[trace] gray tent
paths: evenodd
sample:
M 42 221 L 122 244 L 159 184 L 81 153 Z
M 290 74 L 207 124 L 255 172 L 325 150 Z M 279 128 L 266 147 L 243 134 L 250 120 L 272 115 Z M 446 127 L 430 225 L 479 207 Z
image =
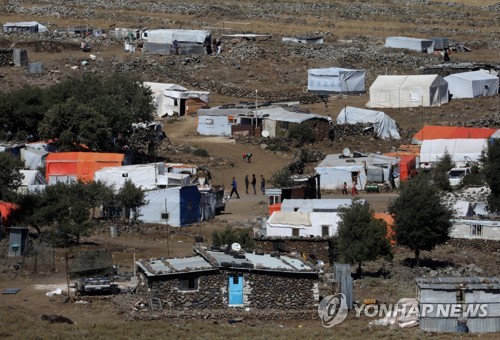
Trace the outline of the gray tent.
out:
M 365 93 L 365 70 L 357 70 L 332 67 L 333 68 L 311 69 L 308 70 L 308 91 L 319 93 L 342 93 L 346 94 Z

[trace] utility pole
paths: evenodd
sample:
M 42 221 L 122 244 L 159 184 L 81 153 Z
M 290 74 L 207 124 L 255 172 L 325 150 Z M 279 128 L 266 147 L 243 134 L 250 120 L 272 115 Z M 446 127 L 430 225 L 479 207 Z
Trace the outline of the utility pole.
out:
M 258 106 L 257 99 L 258 95 L 258 91 L 256 88 L 255 93 L 256 93 L 255 98 L 255 127 L 254 134 L 255 136 L 255 131 L 257 128 L 258 123 L 257 120 L 258 115 L 257 110 L 257 104 Z

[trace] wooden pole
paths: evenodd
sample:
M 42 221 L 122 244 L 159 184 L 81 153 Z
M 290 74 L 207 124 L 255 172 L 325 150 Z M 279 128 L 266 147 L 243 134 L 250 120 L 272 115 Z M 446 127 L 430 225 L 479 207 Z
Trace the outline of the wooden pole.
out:
M 70 297 L 70 291 L 69 274 L 68 256 L 68 253 L 66 253 L 65 256 L 65 269 L 66 273 L 67 287 L 67 292 L 68 300 Z

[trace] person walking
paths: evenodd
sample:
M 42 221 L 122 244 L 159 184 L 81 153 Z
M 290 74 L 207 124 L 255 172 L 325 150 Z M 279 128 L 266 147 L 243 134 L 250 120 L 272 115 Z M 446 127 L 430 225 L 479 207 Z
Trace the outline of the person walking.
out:
M 256 194 L 256 179 L 255 174 L 252 174 L 252 179 L 251 183 L 253 188 L 254 194 L 255 196 Z
M 357 185 L 356 181 L 353 180 L 352 185 L 352 196 L 354 196 L 358 195 L 358 190 L 357 192 L 356 183 Z
M 347 183 L 345 181 L 343 184 L 342 190 L 342 194 L 344 195 L 348 195 L 347 187 Z
M 248 190 L 249 188 L 249 182 L 248 173 L 245 177 L 244 182 L 245 180 L 245 184 L 246 194 L 249 194 Z
M 261 191 L 264 196 L 265 192 L 265 187 L 266 183 L 265 179 L 263 175 L 261 175 Z
M 235 178 L 236 177 L 233 177 L 232 182 L 232 189 L 230 193 L 230 197 L 231 199 L 234 192 L 236 194 L 238 199 L 240 198 L 239 194 L 237 190 L 237 182 Z

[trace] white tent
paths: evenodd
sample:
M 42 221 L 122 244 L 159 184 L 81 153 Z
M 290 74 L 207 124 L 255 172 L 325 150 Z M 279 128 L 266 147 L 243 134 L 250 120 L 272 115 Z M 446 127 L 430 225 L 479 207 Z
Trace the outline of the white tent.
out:
M 347 124 L 368 123 L 372 123 L 377 137 L 384 139 L 390 138 L 397 139 L 401 139 L 397 127 L 396 122 L 386 114 L 384 112 L 362 109 L 348 106 L 342 109 L 337 118 L 337 124 Z
M 186 106 L 186 100 L 191 99 L 196 99 L 208 105 L 210 92 L 202 91 L 191 91 L 179 85 L 173 84 L 149 82 L 144 82 L 143 85 L 150 88 L 152 92 L 152 96 L 157 109 L 156 114 L 160 117 L 179 115 L 183 115 L 188 108 Z
M 26 168 L 28 168 L 34 170 L 45 167 L 44 166 L 44 159 L 45 157 L 49 152 L 43 149 L 36 149 L 29 147 L 20 150 L 21 160 L 23 160 L 25 164 Z
M 486 71 L 479 70 L 477 71 L 467 72 L 452 74 L 444 78 L 448 83 L 449 90 L 453 97 L 454 98 L 471 98 L 485 96 L 493 96 L 498 94 L 499 84 L 499 78 L 486 72 Z
M 365 93 L 365 70 L 357 70 L 332 67 L 333 68 L 311 69 L 308 70 L 308 91 L 324 93 L 343 93 L 347 94 L 352 93 Z
M 27 31 L 35 33 L 37 32 L 41 33 L 46 32 L 48 31 L 47 27 L 35 21 L 31 21 L 29 22 L 8 22 L 4 24 L 3 25 L 3 32 L 5 33 L 23 31 Z
M 315 168 L 316 173 L 322 177 L 320 183 L 321 189 L 330 190 L 340 190 L 345 182 L 351 190 L 353 179 L 356 179 L 356 187 L 359 191 L 364 189 L 368 181 L 384 182 L 390 180 L 391 168 L 398 163 L 397 157 L 392 157 L 374 154 L 364 155 L 353 157 L 353 155 L 346 157 L 340 154 L 331 154 L 326 156 L 324 160 Z
M 167 29 L 158 29 L 154 30 L 147 30 L 147 43 L 166 44 L 172 44 L 175 39 L 180 43 L 187 42 L 192 42 L 202 44 L 205 42 L 206 38 L 210 36 L 210 31 L 198 30 L 189 30 Z
M 487 150 L 487 139 L 436 139 L 432 140 L 423 140 L 420 151 L 420 163 L 433 163 L 438 162 L 440 158 L 444 155 L 445 151 L 451 156 L 453 161 L 459 166 L 472 162 L 478 161 L 483 151 Z
M 394 108 L 417 107 L 430 107 L 439 106 L 448 102 L 448 84 L 440 75 L 380 75 L 370 87 L 370 99 L 369 106 L 373 108 Z
M 17 189 L 21 193 L 26 193 L 31 192 L 40 191 L 44 190 L 47 184 L 45 177 L 37 170 L 20 170 L 20 172 L 23 176 L 20 187 Z
M 452 209 L 454 212 L 454 216 L 457 217 L 469 217 L 474 215 L 473 204 L 473 203 L 467 201 L 459 200 L 453 204 Z
M 145 193 L 145 200 L 148 203 L 140 208 L 140 215 L 138 219 L 143 222 L 148 223 L 167 224 L 173 226 L 185 226 L 199 221 L 200 215 L 200 206 L 201 194 L 196 186 L 185 186 L 175 188 L 155 190 L 149 191 Z
M 164 163 L 150 163 L 148 164 L 143 164 L 113 167 L 106 167 L 95 172 L 94 177 L 94 181 L 100 181 L 109 186 L 113 186 L 116 191 L 120 190 L 123 186 L 126 180 L 130 180 L 135 186 L 140 188 L 143 190 L 150 190 L 163 187 L 181 186 L 188 185 L 190 180 L 190 175 L 184 174 L 167 173 Z
M 321 189 L 330 190 L 340 190 L 345 181 L 350 189 L 351 188 L 353 177 L 357 177 L 357 183 L 356 187 L 359 191 L 365 187 L 367 179 L 364 171 L 365 163 L 367 157 L 355 158 L 342 158 L 342 155 L 336 154 L 326 155 L 324 160 L 315 168 L 316 173 L 322 176 L 320 181 Z
M 274 237 L 329 237 L 333 236 L 337 233 L 338 223 L 341 220 L 337 212 L 293 212 L 275 211 L 266 222 L 266 228 L 265 235 L 269 237 Z
M 387 37 L 385 43 L 385 47 L 394 48 L 400 48 L 413 50 L 421 52 L 434 53 L 434 41 L 430 39 L 425 39 L 406 37 L 397 36 L 395 37 Z

